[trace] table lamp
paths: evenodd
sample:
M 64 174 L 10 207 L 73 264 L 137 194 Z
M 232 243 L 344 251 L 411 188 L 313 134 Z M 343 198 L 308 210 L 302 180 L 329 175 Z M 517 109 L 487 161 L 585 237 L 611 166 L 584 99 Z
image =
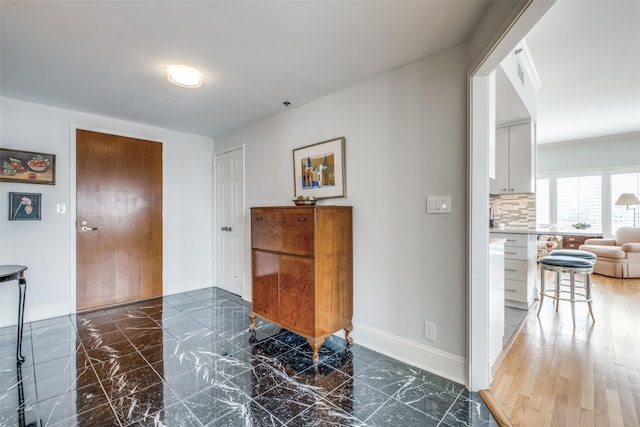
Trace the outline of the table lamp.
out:
M 615 204 L 616 205 L 626 205 L 628 211 L 630 205 L 639 205 L 640 201 L 637 196 L 633 193 L 622 193 L 619 197 Z M 636 226 L 636 208 L 634 207 L 633 215 L 634 227 Z

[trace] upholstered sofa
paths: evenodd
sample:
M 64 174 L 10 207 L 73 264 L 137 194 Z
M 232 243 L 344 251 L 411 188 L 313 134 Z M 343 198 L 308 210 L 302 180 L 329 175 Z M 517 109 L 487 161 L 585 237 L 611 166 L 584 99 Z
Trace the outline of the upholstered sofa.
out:
M 619 278 L 640 278 L 640 227 L 621 227 L 616 231 L 614 239 L 587 239 L 579 249 L 594 253 L 597 257 L 593 272 L 599 274 Z

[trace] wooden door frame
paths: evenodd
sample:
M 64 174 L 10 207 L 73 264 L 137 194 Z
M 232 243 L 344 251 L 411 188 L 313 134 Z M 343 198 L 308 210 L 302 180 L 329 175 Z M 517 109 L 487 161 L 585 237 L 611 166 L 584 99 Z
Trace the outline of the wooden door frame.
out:
M 242 156 L 242 210 L 245 214 L 243 224 L 243 234 L 242 238 L 243 244 L 243 248 L 241 252 L 243 258 L 242 262 L 243 269 L 241 291 L 241 299 L 251 301 L 251 288 L 247 286 L 247 271 L 251 271 L 251 264 L 248 265 L 249 270 L 247 270 L 247 248 L 250 248 L 250 241 L 247 240 L 248 233 L 246 232 L 249 220 L 246 218 L 251 215 L 246 215 L 246 153 L 245 144 L 228 147 L 217 151 L 214 150 L 212 161 L 212 199 L 215 204 L 216 198 L 216 181 L 217 173 L 216 169 L 218 156 L 232 151 L 241 150 Z M 214 206 L 212 218 L 212 228 L 214 233 L 212 237 L 212 242 L 213 270 L 212 275 L 214 286 L 217 286 L 217 274 L 216 251 L 216 245 L 219 231 L 216 226 L 217 222 L 217 210 Z M 249 255 L 249 263 L 251 258 Z
M 69 202 L 68 207 L 69 211 L 70 255 L 70 300 L 69 313 L 77 313 L 77 258 L 76 224 L 77 220 L 76 215 L 76 197 L 77 193 L 76 170 L 76 147 L 77 149 L 76 135 L 78 130 L 82 130 L 107 134 L 111 135 L 145 140 L 159 143 L 163 145 L 162 156 L 162 190 L 164 194 L 165 186 L 165 165 L 166 163 L 164 145 L 166 141 L 157 138 L 144 136 L 111 130 L 87 126 L 72 124 L 70 127 L 70 142 L 69 165 L 70 180 L 69 193 Z M 163 219 L 162 224 L 163 246 L 162 268 L 163 294 L 164 296 L 164 272 L 166 269 L 164 252 L 165 224 L 164 217 L 166 198 L 163 194 L 162 200 L 162 205 Z

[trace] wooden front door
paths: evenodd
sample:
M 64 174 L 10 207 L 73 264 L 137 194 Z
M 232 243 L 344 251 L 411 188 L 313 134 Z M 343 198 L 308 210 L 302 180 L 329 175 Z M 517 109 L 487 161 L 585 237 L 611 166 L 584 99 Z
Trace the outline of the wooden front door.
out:
M 76 307 L 80 311 L 162 295 L 162 143 L 82 130 L 76 130 Z

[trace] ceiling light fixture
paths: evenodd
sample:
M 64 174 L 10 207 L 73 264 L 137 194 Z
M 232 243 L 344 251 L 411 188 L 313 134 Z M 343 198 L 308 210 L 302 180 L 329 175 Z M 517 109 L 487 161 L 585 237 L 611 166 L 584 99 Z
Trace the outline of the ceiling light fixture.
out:
M 202 73 L 194 68 L 183 65 L 169 65 L 167 68 L 167 77 L 170 82 L 178 86 L 188 88 L 197 88 L 202 86 Z

